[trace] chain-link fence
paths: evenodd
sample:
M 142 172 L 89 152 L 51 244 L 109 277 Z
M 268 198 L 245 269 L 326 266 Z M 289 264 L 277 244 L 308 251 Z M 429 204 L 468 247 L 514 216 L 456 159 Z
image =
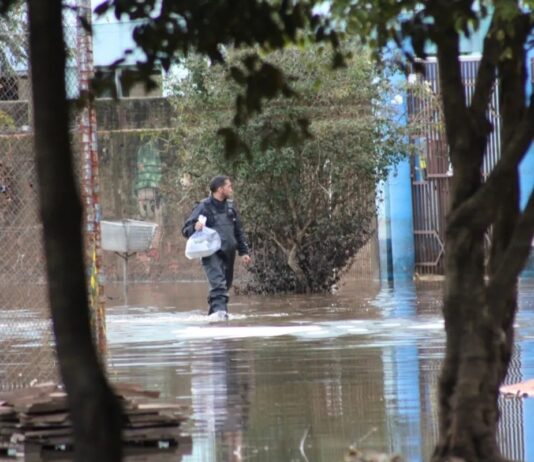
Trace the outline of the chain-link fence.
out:
M 55 356 L 47 294 L 47 285 L 42 240 L 42 227 L 39 214 L 37 179 L 33 141 L 29 52 L 28 48 L 26 12 L 22 4 L 0 21 L 0 330 L 0 389 L 26 385 L 35 380 L 41 381 L 56 378 Z M 91 154 L 96 152 L 91 136 L 91 111 L 86 109 L 72 121 L 74 149 L 79 155 L 81 189 L 86 209 L 86 228 L 90 231 L 87 238 L 93 307 L 100 308 L 100 296 L 97 269 L 99 260 L 97 215 L 94 190 Z M 65 10 L 65 32 L 67 49 L 77 51 L 68 54 L 67 71 L 67 95 L 74 98 L 87 82 L 90 60 L 87 36 L 76 18 L 84 9 Z M 79 0 L 77 8 L 89 2 Z

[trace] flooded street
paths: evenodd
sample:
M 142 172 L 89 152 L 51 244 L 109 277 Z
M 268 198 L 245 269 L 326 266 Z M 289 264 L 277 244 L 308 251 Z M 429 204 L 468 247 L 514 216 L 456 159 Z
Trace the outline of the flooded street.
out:
M 426 460 L 431 452 L 437 433 L 436 384 L 445 341 L 441 316 L 441 287 L 438 283 L 410 284 L 383 289 L 371 283 L 361 286 L 345 287 L 336 295 L 308 296 L 231 297 L 229 322 L 209 323 L 206 316 L 205 285 L 198 283 L 131 286 L 129 292 L 129 306 L 123 306 L 121 286 L 107 288 L 109 298 L 107 322 L 110 372 L 113 382 L 133 382 L 161 392 L 164 400 L 182 403 L 190 408 L 192 418 L 186 428 L 193 438 L 192 449 L 181 459 L 186 462 L 267 461 L 342 461 L 350 443 L 379 451 L 400 453 L 410 462 Z M 506 456 L 518 460 L 534 461 L 534 441 L 525 437 L 534 434 L 534 399 L 502 399 L 503 418 L 500 433 L 501 445 Z M 534 282 L 520 286 L 517 347 L 509 377 L 511 382 L 534 377 Z

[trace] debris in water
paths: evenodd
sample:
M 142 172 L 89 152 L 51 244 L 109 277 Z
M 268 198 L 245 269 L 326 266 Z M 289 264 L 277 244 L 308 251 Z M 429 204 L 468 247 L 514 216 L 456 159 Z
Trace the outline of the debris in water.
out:
M 349 446 L 348 452 L 346 454 L 344 460 L 346 462 L 404 462 L 404 459 L 400 456 L 395 454 L 391 455 L 370 450 L 364 450 L 357 447 L 370 436 L 378 430 L 376 427 L 372 427 L 368 432 L 355 443 Z
M 391 455 L 374 451 L 369 451 L 358 449 L 353 446 L 350 446 L 344 460 L 346 462 L 404 462 L 404 460 L 401 456 L 397 455 Z
M 534 397 L 534 379 L 529 380 L 513 384 L 506 385 L 500 386 L 500 393 L 508 397 L 518 397 L 523 398 L 530 397 Z

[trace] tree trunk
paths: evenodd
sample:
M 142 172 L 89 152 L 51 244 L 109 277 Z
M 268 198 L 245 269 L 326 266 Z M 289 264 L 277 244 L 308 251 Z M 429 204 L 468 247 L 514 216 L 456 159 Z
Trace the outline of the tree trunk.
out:
M 496 440 L 499 416 L 498 403 L 499 387 L 506 374 L 513 345 L 513 321 L 516 306 L 515 291 L 504 290 L 500 292 L 490 291 L 491 286 L 486 279 L 488 274 L 492 277 L 491 266 L 492 256 L 488 273 L 485 261 L 484 238 L 488 225 L 484 220 L 452 219 L 457 211 L 475 196 L 482 188 L 481 169 L 486 139 L 483 129 L 476 130 L 484 125 L 484 119 L 474 121 L 468 115 L 465 129 L 447 119 L 447 134 L 454 170 L 451 192 L 451 209 L 448 216 L 446 233 L 444 315 L 447 342 L 446 353 L 439 384 L 440 424 L 440 439 L 433 456 L 433 462 L 457 461 L 476 462 L 503 462 Z M 494 244 L 506 249 L 517 220 L 517 212 L 498 214 L 493 222 L 494 230 Z M 502 187 L 506 190 L 513 190 L 518 177 L 513 172 L 502 178 Z M 503 203 L 505 209 L 515 210 L 517 206 L 517 194 L 511 193 Z M 443 98 L 454 93 L 448 80 L 442 79 Z M 487 202 L 484 207 L 500 207 Z
M 440 439 L 432 460 L 438 462 L 453 460 L 496 462 L 503 461 L 496 440 L 499 415 L 498 402 L 499 387 L 506 374 L 513 344 L 513 319 L 515 312 L 515 292 L 490 293 L 486 279 L 484 240 L 486 227 L 475 222 L 449 220 L 452 215 L 481 189 L 480 161 L 483 157 L 485 143 L 475 136 L 459 132 L 451 140 L 451 157 L 462 161 L 456 162 L 451 192 L 452 198 L 446 232 L 444 316 L 447 341 L 446 354 L 439 382 L 440 416 Z M 506 212 L 494 222 L 494 232 L 500 235 L 494 237 L 502 247 L 507 248 L 511 234 L 508 230 L 515 228 L 516 216 Z M 503 180 L 503 185 L 513 186 L 518 177 L 512 173 Z M 505 201 L 509 209 L 514 209 L 518 198 L 512 193 L 509 202 Z
M 503 378 L 509 362 L 511 342 L 506 341 L 506 336 L 491 315 L 491 307 L 488 301 L 480 262 L 483 249 L 482 237 L 467 230 L 456 232 L 449 232 L 446 261 L 447 275 L 444 305 L 444 313 L 447 342 L 446 354 L 439 382 L 440 426 L 440 440 L 433 457 L 433 462 L 442 462 L 457 459 L 472 462 L 481 461 L 494 462 L 503 461 L 496 442 L 497 426 L 499 417 L 497 403 L 499 386 Z
M 311 292 L 311 289 L 306 276 L 298 261 L 297 257 L 298 245 L 293 245 L 293 246 L 288 254 L 287 259 L 288 266 L 290 267 L 294 274 L 296 279 L 296 293 L 303 293 L 307 294 Z
M 474 135 L 458 132 L 450 139 L 451 157 L 457 159 L 454 171 L 451 194 L 452 198 L 446 232 L 444 316 L 447 341 L 446 353 L 439 384 L 440 424 L 440 439 L 433 456 L 433 462 L 442 462 L 456 460 L 470 462 L 503 462 L 496 440 L 499 412 L 497 403 L 500 385 L 506 374 L 513 344 L 513 317 L 515 313 L 515 299 L 506 291 L 490 294 L 488 290 L 484 250 L 484 235 L 487 227 L 468 221 L 451 221 L 450 217 L 481 188 L 480 162 L 483 157 L 484 143 Z M 505 215 L 494 224 L 495 229 L 515 227 L 515 221 L 502 223 L 512 217 Z M 505 179 L 507 185 L 513 184 L 517 177 L 512 175 Z M 514 208 L 513 202 L 508 206 Z
M 83 253 L 82 222 L 82 208 L 75 183 L 68 127 L 68 106 L 65 88 L 65 47 L 62 24 L 62 0 L 28 0 L 36 156 L 38 172 L 41 213 L 44 232 L 44 240 L 51 311 L 60 371 L 67 393 L 74 433 L 76 461 L 115 462 L 121 460 L 121 422 L 120 407 L 105 378 L 97 357 L 91 333 Z
M 499 387 L 506 375 L 512 354 L 513 344 L 513 322 L 516 311 L 516 290 L 490 291 L 484 277 L 483 254 L 483 234 L 467 228 L 448 228 L 446 265 L 447 277 L 444 304 L 444 313 L 447 342 L 446 354 L 439 384 L 440 412 L 440 440 L 432 460 L 436 462 L 453 461 L 452 457 L 471 462 L 499 462 L 505 460 L 501 455 L 496 440 L 499 416 L 498 401 Z M 507 228 L 511 225 L 507 223 L 502 225 Z
M 512 354 L 514 341 L 513 325 L 517 309 L 517 278 L 527 259 L 534 230 L 534 195 L 522 214 L 519 209 L 518 165 L 531 143 L 534 130 L 534 96 L 527 110 L 525 92 L 526 76 L 524 44 L 530 32 L 530 19 L 521 13 L 517 3 L 513 26 L 504 20 L 511 15 L 498 15 L 492 22 L 491 30 L 514 31 L 507 38 L 506 45 L 495 39 L 495 33 L 488 32 L 471 102 L 467 104 L 461 77 L 459 61 L 459 38 L 447 8 L 447 2 L 441 2 L 443 23 L 439 31 L 438 58 L 440 69 L 446 69 L 440 75 L 447 139 L 454 171 L 446 234 L 444 315 L 447 340 L 446 354 L 439 384 L 440 414 L 440 439 L 433 456 L 433 462 L 457 461 L 478 462 L 503 462 L 497 442 L 499 386 L 505 378 Z M 501 158 L 483 185 L 480 178 L 485 148 L 490 130 L 486 115 L 497 70 L 499 75 L 501 123 Z M 489 262 L 484 264 L 484 233 L 492 229 L 492 241 Z M 502 56 L 503 45 L 510 55 L 505 60 Z

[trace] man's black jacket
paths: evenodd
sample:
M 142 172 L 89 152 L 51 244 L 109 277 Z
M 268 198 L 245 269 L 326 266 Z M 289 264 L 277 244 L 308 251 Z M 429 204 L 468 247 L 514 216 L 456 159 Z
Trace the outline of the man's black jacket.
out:
M 182 235 L 188 239 L 194 232 L 194 227 L 200 215 L 203 215 L 207 217 L 206 226 L 210 228 L 214 226 L 214 214 L 223 212 L 225 210 L 233 218 L 234 224 L 234 231 L 237 244 L 237 251 L 240 256 L 248 254 L 249 251 L 239 214 L 231 201 L 224 201 L 222 202 L 210 196 L 199 203 L 192 212 L 182 228 Z

